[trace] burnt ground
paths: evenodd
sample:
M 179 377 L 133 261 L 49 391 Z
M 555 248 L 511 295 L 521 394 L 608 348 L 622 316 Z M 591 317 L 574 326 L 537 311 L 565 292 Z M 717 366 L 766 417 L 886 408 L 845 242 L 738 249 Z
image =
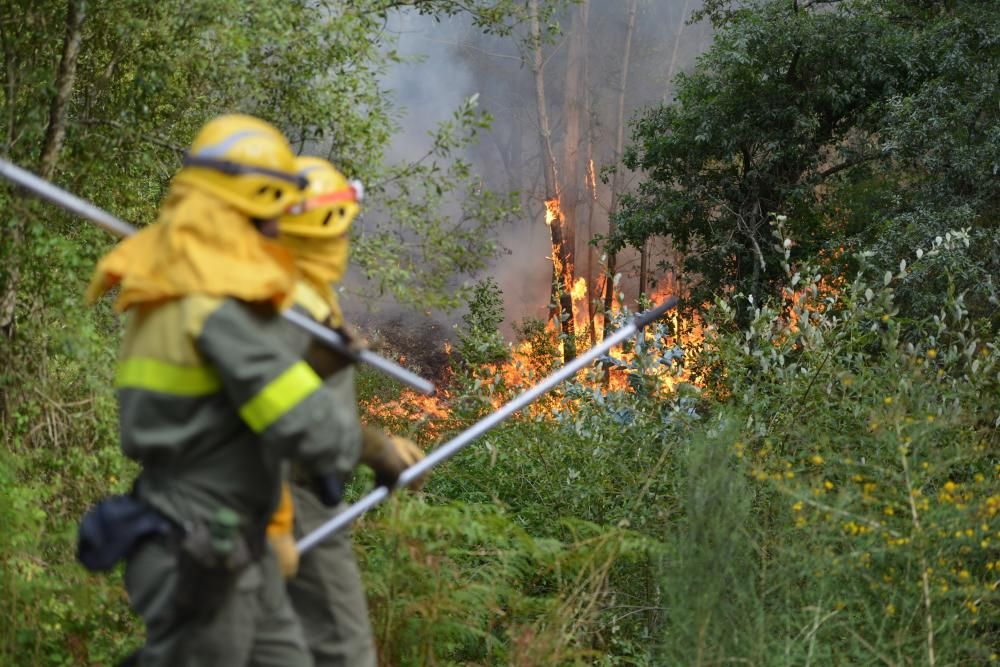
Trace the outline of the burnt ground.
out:
M 405 313 L 387 314 L 376 313 L 359 317 L 354 323 L 368 340 L 372 350 L 395 360 L 404 359 L 403 365 L 425 378 L 436 381 L 444 377 L 449 366 L 449 356 L 445 351 L 445 343 L 455 344 L 455 334 L 452 328 L 434 320 Z

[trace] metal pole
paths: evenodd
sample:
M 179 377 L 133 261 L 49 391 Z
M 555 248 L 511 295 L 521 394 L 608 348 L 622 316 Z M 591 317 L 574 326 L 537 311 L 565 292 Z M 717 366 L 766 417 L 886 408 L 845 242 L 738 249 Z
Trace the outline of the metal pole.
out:
M 573 375 L 612 348 L 630 337 L 677 305 L 678 297 L 672 297 L 649 311 L 635 316 L 628 324 L 598 345 L 559 369 L 531 388 L 431 452 L 428 456 L 404 471 L 393 488 L 406 487 L 438 465 L 451 458 L 477 438 L 493 428 Z M 300 554 L 307 551 L 327 537 L 346 527 L 356 519 L 385 500 L 391 491 L 386 487 L 380 486 L 297 542 L 297 548 Z
M 0 159 L 0 175 L 45 200 L 94 223 L 117 236 L 126 237 L 133 235 L 137 229 L 107 212 L 43 179 L 5 160 Z M 284 319 L 314 335 L 339 353 L 355 361 L 362 361 L 418 391 L 427 395 L 435 393 L 433 384 L 403 367 L 368 350 L 353 351 L 339 333 L 295 311 L 287 310 L 280 313 Z
M 297 311 L 289 310 L 282 312 L 282 317 L 312 334 L 352 360 L 364 362 L 420 392 L 427 395 L 433 394 L 435 389 L 432 383 L 390 360 L 380 356 L 368 349 L 362 349 L 356 353 L 348 347 L 347 343 L 340 334 L 332 329 L 317 322 L 308 316 Z

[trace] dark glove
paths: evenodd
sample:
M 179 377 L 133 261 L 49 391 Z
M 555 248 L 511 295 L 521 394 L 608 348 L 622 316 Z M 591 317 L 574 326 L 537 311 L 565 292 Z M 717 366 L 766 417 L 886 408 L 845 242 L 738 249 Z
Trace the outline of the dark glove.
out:
M 314 486 L 316 494 L 322 503 L 328 507 L 334 507 L 342 502 L 344 494 L 344 482 L 337 474 L 331 474 L 316 478 Z
M 369 348 L 368 342 L 358 328 L 345 322 L 334 329 L 342 336 L 346 343 L 349 351 L 356 355 Z
M 376 484 L 392 489 L 405 469 L 424 458 L 424 453 L 412 440 L 387 434 L 379 429 L 367 426 L 362 426 L 362 448 L 360 461 L 374 470 Z M 426 478 L 422 477 L 411 486 L 418 490 L 423 484 Z
M 353 363 L 351 356 L 345 355 L 333 349 L 325 342 L 314 338 L 311 342 L 305 357 L 306 361 L 315 372 L 322 378 L 327 378 Z M 345 324 L 333 330 L 341 335 L 346 344 L 348 352 L 355 357 L 362 351 L 368 348 L 367 343 L 355 327 Z

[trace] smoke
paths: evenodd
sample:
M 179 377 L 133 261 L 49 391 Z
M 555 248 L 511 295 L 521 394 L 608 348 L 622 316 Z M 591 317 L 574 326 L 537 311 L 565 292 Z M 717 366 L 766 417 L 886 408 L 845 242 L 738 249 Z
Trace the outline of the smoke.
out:
M 393 99 L 398 115 L 395 119 L 398 127 L 386 152 L 388 163 L 403 163 L 415 161 L 426 155 L 432 148 L 431 132 L 444 122 L 475 92 L 475 82 L 469 70 L 453 53 L 452 37 L 470 29 L 471 21 L 467 15 L 459 15 L 439 20 L 409 9 L 391 13 L 384 31 L 393 38 L 390 47 L 402 60 L 386 73 L 380 85 Z M 362 325 L 366 331 L 375 331 L 377 337 L 390 338 L 397 347 L 409 348 L 405 341 L 412 338 L 407 332 L 415 330 L 433 334 L 443 342 L 449 335 L 457 318 L 453 315 L 436 312 L 415 313 L 387 297 L 375 299 L 365 293 L 366 278 L 350 270 L 342 288 L 345 312 L 349 319 Z M 372 220 L 389 221 L 391 212 L 380 210 L 377 202 L 371 202 L 364 216 Z M 446 202 L 445 214 L 455 217 L 461 216 L 461 201 Z
M 479 94 L 480 106 L 494 116 L 493 128 L 465 156 L 482 176 L 484 186 L 497 192 L 520 192 L 523 213 L 515 220 L 494 229 L 501 252 L 484 273 L 497 281 L 504 293 L 508 336 L 512 325 L 526 317 L 547 317 L 552 273 L 549 230 L 544 223 L 543 163 L 540 148 L 534 83 L 524 43 L 524 30 L 507 37 L 481 34 L 466 15 L 438 20 L 410 10 L 393 14 L 386 29 L 397 36 L 396 49 L 406 61 L 388 70 L 384 82 L 400 108 L 399 131 L 393 138 L 387 157 L 393 161 L 413 160 L 425 154 L 432 144 L 428 134 L 472 94 Z M 640 2 L 625 96 L 626 121 L 645 107 L 671 99 L 670 78 L 692 66 L 696 56 L 706 48 L 712 36 L 705 25 L 686 25 L 687 17 L 701 5 L 698 0 L 660 0 L 654 3 Z M 616 164 L 617 109 L 626 31 L 626 3 L 621 0 L 591 0 L 586 60 L 589 71 L 589 108 L 585 110 L 584 127 L 589 127 L 596 170 Z M 581 166 L 577 215 L 576 275 L 586 277 L 588 260 L 595 277 L 601 274 L 600 253 L 589 246 L 590 234 L 606 234 L 611 198 L 610 186 L 597 179 L 597 200 L 592 217 L 592 230 L 588 230 L 590 192 L 582 178 L 586 167 Z M 563 108 L 567 49 L 563 35 L 545 46 L 546 97 L 557 161 L 562 159 Z M 409 320 L 393 304 L 377 303 L 377 315 L 364 315 L 373 304 L 350 303 L 346 309 L 351 319 L 406 327 Z M 635 299 L 639 254 L 628 250 L 619 256 L 620 286 L 628 299 Z M 654 281 L 657 265 L 667 259 L 670 248 L 661 242 L 654 245 L 648 260 Z M 436 332 L 449 331 L 461 314 L 432 314 Z M 635 189 L 640 175 L 626 175 L 625 187 Z M 450 203 L 449 212 L 460 214 L 460 201 Z M 351 276 L 347 286 L 358 285 L 358 276 Z M 568 14 L 559 21 L 568 30 Z M 426 323 L 430 314 L 419 314 Z
M 466 14 L 439 20 L 409 10 L 392 14 L 386 28 L 387 32 L 397 36 L 395 50 L 404 61 L 388 71 L 383 84 L 393 97 L 401 111 L 400 122 L 401 130 L 394 136 L 387 157 L 392 161 L 412 160 L 426 153 L 430 146 L 429 133 L 442 122 L 448 120 L 456 108 L 478 90 L 471 71 L 455 54 L 456 37 L 470 30 L 471 22 Z

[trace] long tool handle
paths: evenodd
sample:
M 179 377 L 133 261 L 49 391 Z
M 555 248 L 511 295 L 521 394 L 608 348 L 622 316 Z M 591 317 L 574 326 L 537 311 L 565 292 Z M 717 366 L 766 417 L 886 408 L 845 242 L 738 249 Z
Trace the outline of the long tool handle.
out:
M 671 297 L 654 308 L 633 318 L 631 322 L 597 345 L 554 372 L 534 386 L 431 452 L 428 456 L 404 471 L 400 476 L 394 488 L 406 487 L 438 465 L 451 458 L 475 440 L 570 377 L 617 345 L 630 337 L 677 305 L 678 297 Z M 327 537 L 346 527 L 363 514 L 381 503 L 389 496 L 390 489 L 380 485 L 361 499 L 298 541 L 297 548 L 300 553 L 307 551 Z
M 292 310 L 282 312 L 284 318 L 325 342 L 342 354 L 355 361 L 361 361 L 406 384 L 420 392 L 429 395 L 434 393 L 435 389 L 432 383 L 390 360 L 380 356 L 369 350 L 363 349 L 355 353 L 348 345 L 341 334 L 334 330 L 317 322 L 308 316 Z
M 0 175 L 40 197 L 94 223 L 117 236 L 126 237 L 133 235 L 136 231 L 134 227 L 107 212 L 43 179 L 7 161 L 0 159 Z M 367 350 L 355 353 L 340 334 L 295 311 L 288 310 L 281 313 L 285 319 L 317 337 L 339 353 L 355 361 L 362 361 L 418 391 L 427 395 L 435 393 L 433 384 L 392 361 Z

